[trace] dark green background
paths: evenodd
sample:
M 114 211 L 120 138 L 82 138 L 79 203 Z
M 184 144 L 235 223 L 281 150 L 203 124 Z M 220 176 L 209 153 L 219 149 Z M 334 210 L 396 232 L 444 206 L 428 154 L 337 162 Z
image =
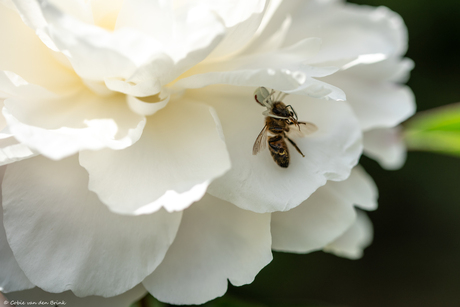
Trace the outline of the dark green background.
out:
M 291 303 L 297 306 L 413 307 L 434 306 L 460 306 L 460 159 L 427 153 L 410 152 L 405 166 L 399 171 L 385 171 L 370 159 L 362 158 L 361 163 L 376 181 L 380 192 L 379 209 L 369 214 L 374 224 L 375 235 L 374 242 L 366 251 L 362 260 L 352 261 L 320 252 L 303 255 L 275 253 L 273 262 L 261 271 L 252 285 L 230 288 L 227 296 L 266 306 L 286 306 Z M 414 90 L 419 111 L 460 101 L 460 0 L 355 0 L 351 2 L 376 6 L 384 5 L 399 13 L 404 19 L 409 31 L 409 49 L 407 56 L 414 60 L 416 65 L 408 85 Z M 242 304 L 217 299 L 210 306 L 242 306 Z
M 366 250 L 363 259 L 356 261 L 344 259 L 320 252 L 304 255 L 275 253 L 273 262 L 260 273 L 253 284 L 239 288 L 233 287 L 228 292 L 234 296 L 266 304 L 309 303 L 316 302 L 323 306 L 385 307 L 460 306 L 460 159 L 427 153 L 410 152 L 405 166 L 400 171 L 384 171 L 372 160 L 364 158 L 360 161 L 377 183 L 380 192 L 379 209 L 369 214 L 374 224 L 375 236 L 373 244 Z M 351 2 L 376 6 L 384 5 L 399 13 L 405 21 L 409 32 L 409 49 L 407 56 L 414 60 L 415 68 L 408 84 L 415 94 L 419 111 L 460 101 L 460 0 L 356 0 Z

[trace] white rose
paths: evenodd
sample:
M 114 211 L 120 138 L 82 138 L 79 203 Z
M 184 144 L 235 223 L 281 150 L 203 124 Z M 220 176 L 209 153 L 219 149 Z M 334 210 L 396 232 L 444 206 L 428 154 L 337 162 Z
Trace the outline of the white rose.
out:
M 144 288 L 159 300 L 176 304 L 200 304 L 225 293 L 228 281 L 237 286 L 252 282 L 257 273 L 272 260 L 271 249 L 292 252 L 308 252 L 319 249 L 356 259 L 372 238 L 372 227 L 363 212 L 355 213 L 354 204 L 368 211 L 376 208 L 377 191 L 370 177 L 357 164 L 363 149 L 391 169 L 404 162 L 400 143 L 391 141 L 386 146 L 377 140 L 414 112 L 413 96 L 407 87 L 397 85 L 411 68 L 411 61 L 402 59 L 407 39 L 401 18 L 387 9 L 354 6 L 335 1 L 207 1 L 78 0 L 58 1 L 30 0 L 1 1 L 0 9 L 0 98 L 4 98 L 0 158 L 6 169 L 3 181 L 3 225 L 0 229 L 0 267 L 0 291 L 11 292 L 37 287 L 78 304 L 75 296 L 118 296 L 119 307 L 143 294 Z M 295 141 L 306 157 L 292 149 L 289 169 L 278 168 L 267 151 L 252 156 L 252 146 L 263 125 L 263 108 L 254 101 L 254 89 L 263 86 L 291 94 L 283 100 L 294 108 L 300 120 L 316 124 L 317 132 Z M 36 289 L 10 295 L 20 297 L 39 297 Z M 100 298 L 86 298 L 85 304 L 104 304 Z M 113 299 L 105 301 L 107 306 L 116 306 Z

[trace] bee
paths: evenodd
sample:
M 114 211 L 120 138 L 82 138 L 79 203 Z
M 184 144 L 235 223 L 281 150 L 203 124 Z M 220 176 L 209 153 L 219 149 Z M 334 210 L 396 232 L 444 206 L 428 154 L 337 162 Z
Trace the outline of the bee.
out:
M 285 140 L 287 139 L 304 158 L 305 156 L 297 145 L 290 137 L 294 136 L 301 137 L 308 135 L 318 130 L 315 124 L 308 122 L 300 122 L 295 111 L 291 105 L 285 105 L 282 101 L 287 94 L 279 92 L 276 98 L 274 98 L 275 92 L 273 89 L 270 93 L 265 87 L 258 87 L 254 93 L 254 97 L 257 103 L 267 108 L 263 113 L 265 117 L 265 125 L 257 137 L 253 147 L 253 156 L 262 150 L 264 150 L 267 144 L 271 155 L 276 164 L 283 168 L 288 168 L 290 161 L 290 154 Z

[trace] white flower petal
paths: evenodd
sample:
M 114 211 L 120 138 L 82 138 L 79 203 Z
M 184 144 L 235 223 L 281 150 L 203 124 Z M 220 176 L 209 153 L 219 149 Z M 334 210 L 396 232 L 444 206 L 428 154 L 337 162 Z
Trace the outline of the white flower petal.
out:
M 262 52 L 267 50 L 258 48 L 261 46 L 267 46 L 269 51 L 275 50 L 282 46 L 286 35 L 291 25 L 292 21 L 291 15 L 299 5 L 310 5 L 308 6 L 316 5 L 317 1 L 295 1 L 271 0 L 269 3 L 260 26 L 256 33 L 256 35 L 250 43 L 241 54 L 249 54 L 257 52 Z M 275 44 L 267 43 L 272 40 L 274 36 L 278 36 Z M 301 39 L 298 40 L 306 39 L 306 36 Z M 286 20 L 290 20 L 287 23 Z
M 8 243 L 5 231 L 3 224 L 3 208 L 4 207 L 0 206 L 0 267 L 2 268 L 0 271 L 0 291 L 4 293 L 23 290 L 33 288 L 35 285 L 31 283 L 22 270 L 19 266 Z M 6 167 L 0 167 L 0 175 L 3 180 L 4 170 L 5 172 Z
M 372 241 L 373 237 L 373 228 L 372 223 L 364 212 L 357 211 L 357 217 L 354 223 L 347 231 L 334 241 L 326 246 L 323 250 L 326 252 L 332 253 L 338 256 L 353 259 L 357 259 L 361 258 L 363 253 L 363 249 L 370 245 Z
M 308 59 L 315 57 L 318 53 L 321 47 L 321 39 L 313 37 L 299 41 L 288 47 L 278 50 L 256 54 L 242 56 L 234 58 L 224 62 L 220 62 L 205 64 L 200 66 L 200 70 L 205 71 L 223 71 L 243 69 L 266 68 L 280 69 L 284 68 L 289 69 L 292 67 L 299 67 L 302 62 Z M 267 64 L 267 60 L 271 60 L 271 62 Z M 316 75 L 320 77 L 325 75 Z
M 134 287 L 153 271 L 162 260 L 176 233 L 180 223 L 181 214 L 161 211 L 154 214 L 137 217 L 122 216 L 109 212 L 94 193 L 87 190 L 88 179 L 87 174 L 78 164 L 76 156 L 58 162 L 49 160 L 41 156 L 8 165 L 3 184 L 4 225 L 10 246 L 20 266 L 31 282 L 48 292 L 60 292 L 71 290 L 78 296 L 96 295 L 105 296 L 112 296 L 120 294 Z
M 278 251 L 301 253 L 306 253 L 321 249 L 341 235 L 352 225 L 355 220 L 356 216 L 355 210 L 352 203 L 347 200 L 342 198 L 340 194 L 335 193 L 335 188 L 327 184 L 320 188 L 305 201 L 297 207 L 287 212 L 278 212 L 272 213 L 271 230 L 273 243 L 272 244 L 272 249 Z
M 388 128 L 376 129 L 365 132 L 363 136 L 364 153 L 368 156 L 374 159 L 384 168 L 390 170 L 395 170 L 402 167 L 406 159 L 406 147 L 402 138 L 402 128 L 400 126 L 392 128 Z
M 168 106 L 149 118 L 142 137 L 137 143 L 126 149 L 117 151 L 105 150 L 94 152 L 81 152 L 80 157 L 80 162 L 88 171 L 90 175 L 89 189 L 97 193 L 99 197 L 112 211 L 125 214 L 135 214 L 153 212 L 163 207 L 170 211 L 182 210 L 202 197 L 211 180 L 224 174 L 230 167 L 230 161 L 225 144 L 219 133 L 220 125 L 212 109 L 208 106 L 181 99 L 183 101 L 171 101 Z
M 336 182 L 330 181 L 324 186 L 320 188 L 305 201 L 297 207 L 287 212 L 278 212 L 272 213 L 271 232 L 272 230 L 273 246 L 273 250 L 301 253 L 305 253 L 320 249 L 327 245 L 347 231 L 355 221 L 356 214 L 353 206 L 357 206 L 366 210 L 374 210 L 377 206 L 377 188 L 372 180 L 362 167 L 356 166 L 346 180 Z
M 120 11 L 123 4 L 124 0 L 90 0 L 91 5 L 92 13 L 94 21 L 94 24 L 111 31 L 115 29 L 116 23 L 119 16 Z
M 213 57 L 231 53 L 240 48 L 249 41 L 260 23 L 266 0 L 225 1 L 207 0 L 166 2 L 162 1 L 128 0 L 125 1 L 118 17 L 116 29 L 127 27 L 133 28 L 146 34 L 163 43 L 174 57 L 176 63 L 178 59 L 185 58 L 188 54 L 197 49 L 201 49 L 226 32 L 228 33 L 222 43 L 215 50 L 216 44 L 207 50 L 205 56 L 200 56 L 201 60 L 214 49 Z M 193 65 L 186 65 L 190 67 L 200 61 L 194 61 Z
M 226 29 L 214 11 L 202 6 L 182 5 L 176 5 L 173 9 L 173 4 L 159 1 L 129 0 L 124 2 L 116 26 L 119 31 L 126 29 L 134 29 L 154 39 L 160 43 L 162 52 L 158 52 L 154 55 L 127 80 L 118 80 L 106 79 L 107 87 L 136 96 L 148 96 L 160 92 L 160 87 L 174 80 L 181 74 L 206 58 L 222 39 Z M 123 86 L 123 81 L 130 81 Z M 151 84 L 156 85 L 154 89 Z
M 158 53 L 150 58 L 150 63 L 142 66 L 131 74 L 128 78 L 116 76 L 114 77 L 108 77 L 104 78 L 105 85 L 111 90 L 127 94 L 132 96 L 145 97 L 155 95 L 161 92 L 163 84 L 168 83 L 162 79 L 171 80 L 170 74 L 173 73 L 173 63 L 170 57 L 162 53 Z
M 264 16 L 264 10 L 268 2 L 264 0 L 253 0 L 249 1 L 245 0 L 232 1 L 198 0 L 202 3 L 204 2 L 209 6 L 216 11 L 219 16 L 222 17 L 225 24 L 228 29 L 227 34 L 224 39 L 210 55 L 206 60 L 215 60 L 219 58 L 223 59 L 225 57 L 234 54 L 239 51 L 252 40 L 256 32 L 259 27 Z
M 48 97 L 21 98 L 21 97 L 6 99 L 3 111 L 11 132 L 20 142 L 52 159 L 60 159 L 85 149 L 96 150 L 103 148 L 121 149 L 130 146 L 139 139 L 146 121 L 144 117 L 130 111 L 123 95 L 118 94 L 107 97 L 97 96 L 88 91 L 83 91 L 70 96 L 61 97 L 57 96 L 52 99 Z
M 358 67 L 347 70 L 338 72 L 331 76 L 325 77 L 323 81 L 336 85 L 345 91 L 347 95 L 347 100 L 353 109 L 361 124 L 362 129 L 365 131 L 376 128 L 393 127 L 397 125 L 415 113 L 415 100 L 414 95 L 409 87 L 378 80 L 369 79 L 366 75 L 360 75 L 358 71 Z M 376 74 L 378 72 L 377 67 L 375 67 Z
M 32 98 L 41 97 L 45 99 L 52 99 L 56 97 L 56 94 L 53 93 L 40 86 L 33 84 L 29 83 L 20 76 L 12 72 L 8 71 L 0 71 L 0 97 L 3 98 L 17 97 L 26 98 Z M 2 100 L 2 108 L 4 104 Z
M 172 38 L 172 33 L 174 21 L 174 13 L 172 1 L 146 0 L 124 0 L 116 22 L 116 29 L 121 29 L 127 27 L 135 29 L 152 37 L 161 42 L 169 42 Z
M 365 171 L 361 166 L 357 165 L 352 171 L 350 175 L 346 180 L 338 182 L 328 182 L 327 185 L 329 185 L 340 198 L 365 210 L 373 210 L 377 209 L 378 190 L 373 180 Z
M 227 289 L 227 279 L 234 285 L 238 286 L 252 282 L 256 274 L 271 261 L 272 257 L 270 247 L 271 242 L 269 226 L 270 214 L 259 214 L 239 209 L 231 204 L 206 194 L 203 199 L 184 211 L 182 222 L 175 240 L 161 264 L 143 283 L 146 288 L 153 296 L 162 301 L 174 304 L 200 304 L 224 294 Z
M 4 117 L 0 115 L 0 140 L 6 139 L 12 137 L 12 135 L 8 129 L 6 121 Z M 4 99 L 0 98 L 0 108 L 3 108 L 4 104 Z M 1 72 L 0 74 L 0 79 L 1 77 Z
M 162 53 L 156 53 L 149 58 L 149 61 L 137 69 L 128 79 L 116 77 L 114 78 L 105 78 L 105 83 L 110 89 L 122 92 L 130 95 L 143 97 L 154 95 L 160 92 L 163 86 L 172 81 L 184 72 L 203 60 L 215 47 L 220 41 L 224 33 L 224 29 L 220 22 L 212 12 L 199 10 L 193 18 L 192 24 L 183 23 L 175 26 L 180 27 L 181 31 L 175 28 L 178 33 L 173 33 L 175 40 L 172 45 L 165 47 L 168 54 Z
M 172 81 L 185 71 L 202 61 L 217 45 L 221 41 L 226 30 L 220 18 L 216 14 L 213 6 L 212 8 L 201 5 L 195 5 L 192 3 L 176 3 L 160 1 L 128 0 L 124 3 L 117 21 L 117 29 L 132 28 L 144 33 L 160 42 L 174 63 L 171 67 L 161 72 L 160 76 L 163 80 L 163 84 Z M 151 74 L 159 74 L 154 71 L 156 67 L 147 68 Z
M 93 18 L 91 1 L 83 0 L 68 0 L 64 1 L 58 0 L 45 0 L 47 1 L 55 6 L 63 12 L 72 16 L 80 20 L 85 23 L 92 24 L 94 20 Z
M 365 55 L 384 55 L 374 60 L 378 61 L 393 55 L 401 55 L 407 50 L 407 30 L 401 17 L 384 6 L 379 8 L 349 4 L 344 4 L 340 1 L 313 1 L 307 4 L 303 1 L 297 1 L 293 3 L 284 2 L 279 9 L 280 13 L 287 11 L 282 7 L 287 5 L 292 18 L 292 25 L 286 36 L 284 44 L 289 45 L 307 37 L 320 37 L 323 41 L 321 53 L 309 63 L 315 63 L 332 62 L 343 59 L 355 60 Z
M 74 20 L 70 17 L 65 15 L 54 9 L 46 9 L 47 18 L 54 24 L 48 26 L 50 35 L 57 45 L 69 58 L 76 72 L 82 77 L 91 80 L 103 80 L 110 77 L 129 78 L 140 64 L 144 63 L 155 53 L 161 52 L 161 48 L 157 42 L 128 29 L 124 29 L 113 33 L 94 26 L 87 25 Z
M 158 111 L 164 108 L 170 100 L 170 96 L 168 96 L 163 99 L 161 99 L 159 95 L 152 96 L 146 97 L 136 97 L 128 95 L 126 97 L 128 105 L 132 111 L 140 115 L 147 116 L 155 114 Z
M 20 143 L 16 140 L 8 129 L 6 121 L 4 117 L 0 113 L 0 166 L 4 165 L 27 158 L 34 156 L 37 154 L 25 145 Z M 4 84 L 2 78 L 6 75 L 0 71 L 0 92 L 5 89 Z M 0 108 L 3 108 L 4 100 L 0 98 Z
M 37 153 L 33 151 L 25 145 L 20 143 L 13 137 L 8 138 L 0 139 L 0 166 L 8 164 L 28 158 L 32 157 L 37 155 Z
M 82 297 L 78 297 L 70 291 L 68 291 L 61 293 L 49 293 L 37 288 L 25 291 L 9 293 L 6 296 L 9 301 L 22 301 L 26 303 L 29 302 L 34 302 L 38 304 L 40 301 L 47 302 L 49 306 L 53 306 L 53 301 L 57 306 L 76 307 L 127 307 L 139 300 L 146 294 L 146 289 L 141 285 L 139 285 L 124 293 L 114 297 L 107 298 L 95 296 Z
M 203 5 L 208 7 L 212 10 L 216 12 L 223 20 L 226 27 L 232 27 L 249 19 L 250 19 L 253 14 L 262 12 L 264 8 L 267 1 L 263 0 L 237 0 L 230 2 L 226 0 L 195 0 L 189 1 L 195 5 Z M 187 1 L 177 1 L 183 3 Z
M 294 140 L 305 155 L 305 159 L 290 146 L 291 163 L 288 169 L 280 168 L 273 160 L 267 149 L 256 156 L 252 155 L 253 144 L 264 125 L 263 108 L 254 101 L 253 94 L 254 88 L 230 87 L 221 86 L 208 90 L 202 89 L 194 93 L 206 97 L 206 101 L 215 108 L 221 121 L 232 163 L 232 169 L 223 176 L 215 180 L 210 186 L 208 192 L 215 196 L 235 204 L 241 208 L 259 212 L 285 211 L 295 207 L 310 196 L 317 188 L 325 184 L 327 180 L 345 180 L 357 162 L 362 150 L 360 128 L 349 106 L 344 102 L 317 100 L 305 96 L 291 95 L 285 99 L 286 104 L 291 104 L 297 112 L 300 121 L 312 122 L 318 127 L 318 131 L 304 138 L 295 138 Z
M 139 78 L 130 79 L 139 67 L 151 61 L 155 63 L 155 67 L 167 67 L 161 72 L 167 72 L 171 65 L 171 59 L 163 53 L 163 49 L 160 43 L 155 40 L 132 29 L 121 29 L 117 31 L 111 32 L 93 25 L 87 24 L 68 15 L 59 10 L 54 6 L 46 2 L 40 2 L 36 0 L 25 3 L 17 1 L 17 5 L 25 20 L 41 34 L 41 39 L 51 47 L 64 53 L 70 61 L 77 74 L 83 78 L 92 81 L 109 81 L 107 85 L 111 89 L 126 93 L 145 96 L 157 94 L 161 88 L 161 80 L 156 79 L 158 72 L 143 83 L 139 84 Z M 109 83 L 114 80 L 122 81 L 122 83 Z
M 19 266 L 15 258 L 11 249 L 8 244 L 5 233 L 3 229 L 3 224 L 0 230 L 0 264 L 2 268 L 0 272 L 0 292 L 7 293 L 13 291 L 19 291 L 33 288 L 35 285 L 31 283 Z
M 57 61 L 54 57 L 51 50 L 44 45 L 37 36 L 34 31 L 25 25 L 17 13 L 0 5 L 0 40 L 2 43 L 2 48 L 0 48 L 0 70 L 12 71 L 21 76 L 29 82 L 44 87 L 49 90 L 59 93 L 66 93 L 70 92 L 80 85 L 81 87 L 81 82 L 77 76 Z
M 185 69 L 183 64 L 174 66 L 173 61 L 169 55 L 165 53 L 167 48 L 160 42 L 151 37 L 133 29 L 125 27 L 111 32 L 93 25 L 87 24 L 64 13 L 52 5 L 45 2 L 32 1 L 25 3 L 18 1 L 16 4 L 20 10 L 25 21 L 40 34 L 40 38 L 53 50 L 60 51 L 67 56 L 76 72 L 83 78 L 92 82 L 102 81 L 112 90 L 136 96 L 148 96 L 157 94 L 163 85 L 175 78 L 175 74 L 181 74 L 177 70 Z M 212 44 L 203 39 L 203 35 L 195 33 L 193 38 L 199 42 L 196 47 L 198 51 L 189 57 L 195 59 L 206 56 L 211 50 L 199 50 L 200 46 L 204 49 L 211 47 L 206 44 Z M 215 27 L 211 27 L 212 33 L 216 33 Z
M 0 132 L 0 140 L 8 139 L 8 138 L 12 137 L 12 135 L 7 127 L 3 128 Z M 2 115 L 0 118 L 4 119 Z M 5 122 L 6 124 L 6 121 Z
M 259 36 L 252 41 L 239 55 L 241 56 L 251 54 L 268 52 L 277 50 L 281 48 L 282 44 L 291 24 L 292 18 L 288 15 L 284 20 L 279 26 L 279 28 L 275 31 L 270 33 L 269 37 L 261 39 L 262 35 Z M 270 4 L 274 3 L 272 0 Z M 271 8 L 267 8 L 268 11 Z M 266 13 L 264 17 L 265 19 Z
M 243 70 L 228 72 L 216 72 L 194 75 L 190 77 L 183 79 L 176 83 L 176 87 L 193 88 L 199 88 L 215 84 L 222 84 L 242 86 L 253 86 L 251 87 L 265 86 L 270 88 L 283 89 L 284 92 L 295 91 L 299 94 L 304 94 L 312 97 L 319 98 L 327 97 L 333 100 L 338 100 L 342 101 L 346 99 L 344 92 L 340 89 L 324 82 L 313 79 L 308 77 L 302 72 L 286 70 L 258 69 Z M 333 73 L 335 69 L 322 68 L 311 70 L 321 74 L 328 73 Z M 306 81 L 299 85 L 299 78 Z
M 0 4 L 14 11 L 16 11 L 16 8 L 12 0 L 0 0 Z
M 414 63 L 411 59 L 405 58 L 395 57 L 391 57 L 381 62 L 363 65 L 359 65 L 355 66 L 347 72 L 354 77 L 359 78 L 366 80 L 371 80 L 377 82 L 385 82 L 404 83 L 408 81 L 411 71 L 414 67 Z
M 263 86 L 286 92 L 295 92 L 298 94 L 303 94 L 318 98 L 326 97 L 335 100 L 345 100 L 345 95 L 342 90 L 325 82 L 319 81 L 313 78 L 327 76 L 335 73 L 338 69 L 334 67 L 315 67 L 304 64 L 305 60 L 314 56 L 320 48 L 321 40 L 316 38 L 310 38 L 301 41 L 293 45 L 280 50 L 258 54 L 239 57 L 220 63 L 203 64 L 193 72 L 194 74 L 178 81 L 174 86 L 178 88 L 198 88 L 214 84 L 223 84 L 245 86 Z

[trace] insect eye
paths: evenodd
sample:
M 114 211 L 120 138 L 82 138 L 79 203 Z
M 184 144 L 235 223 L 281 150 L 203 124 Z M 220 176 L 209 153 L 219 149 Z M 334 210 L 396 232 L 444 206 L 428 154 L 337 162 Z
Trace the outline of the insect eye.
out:
M 290 112 L 290 116 L 293 117 L 294 116 L 293 112 Z

